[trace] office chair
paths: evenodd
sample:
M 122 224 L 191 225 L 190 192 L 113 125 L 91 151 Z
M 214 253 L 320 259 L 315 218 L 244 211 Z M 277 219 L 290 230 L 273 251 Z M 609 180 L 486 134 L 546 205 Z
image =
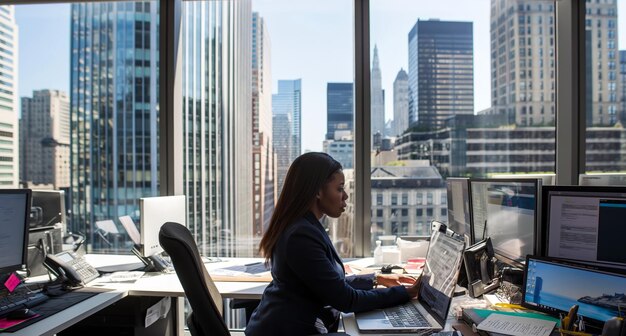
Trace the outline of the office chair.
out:
M 183 225 L 169 221 L 161 227 L 159 234 L 159 242 L 170 257 L 193 312 L 186 319 L 192 336 L 217 335 L 231 335 L 223 319 L 223 308 L 222 298 L 206 269 L 202 261 L 196 244 L 188 229 Z

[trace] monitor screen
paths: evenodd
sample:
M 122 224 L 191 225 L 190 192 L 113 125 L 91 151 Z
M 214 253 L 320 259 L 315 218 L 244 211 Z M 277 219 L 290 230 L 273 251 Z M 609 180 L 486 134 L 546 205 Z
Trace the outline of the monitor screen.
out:
M 31 191 L 28 189 L 0 189 L 0 273 L 8 273 L 19 269 L 26 264 L 29 223 L 29 219 L 31 196 Z
M 546 230 L 547 242 L 545 248 L 545 254 L 550 257 L 554 257 L 570 259 L 602 266 L 622 268 L 626 269 L 626 254 L 624 254 L 624 238 L 626 234 L 626 226 L 623 221 L 626 216 L 626 187 L 594 187 L 572 186 L 554 186 L 545 188 L 543 205 L 545 213 L 543 226 Z
M 526 255 L 535 253 L 535 245 L 536 225 L 538 216 L 537 205 L 539 196 L 538 192 L 541 188 L 541 181 L 537 179 L 471 179 L 470 183 L 474 238 L 476 242 L 490 236 L 497 257 L 505 262 L 520 265 L 525 262 Z
M 446 178 L 447 199 L 448 228 L 461 235 L 467 236 L 471 238 L 471 220 L 469 188 L 469 179 L 465 178 Z
M 143 249 L 142 253 L 144 257 L 148 257 L 160 253 L 164 250 L 160 246 L 158 237 L 161 226 L 167 222 L 175 222 L 186 226 L 187 219 L 186 214 L 186 198 L 183 194 L 179 196 L 168 196 L 140 198 L 140 236 Z
M 626 186 L 626 174 L 612 174 L 609 173 L 605 174 L 579 174 L 579 185 L 582 186 Z
M 530 308 L 539 310 L 554 314 L 567 313 L 574 304 L 580 306 L 577 313 L 585 318 L 603 322 L 618 315 L 618 305 L 626 305 L 626 298 L 623 293 L 626 286 L 626 275 L 577 266 L 556 260 L 529 256 L 525 271 L 523 293 L 523 305 Z
M 65 216 L 65 196 L 63 191 L 51 190 L 32 190 L 32 201 L 30 215 L 30 228 L 37 228 L 53 226 L 58 223 L 64 224 L 66 223 Z
M 127 216 L 123 216 L 119 217 L 119 219 L 129 236 L 133 243 L 137 245 L 141 244 L 141 241 L 140 234 L 133 220 L 130 216 L 126 215 Z

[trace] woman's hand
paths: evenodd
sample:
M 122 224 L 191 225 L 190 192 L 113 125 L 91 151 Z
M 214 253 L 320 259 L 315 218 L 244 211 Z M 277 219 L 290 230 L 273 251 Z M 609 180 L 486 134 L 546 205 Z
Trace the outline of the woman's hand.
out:
M 376 279 L 378 284 L 386 287 L 390 287 L 404 285 L 414 285 L 416 281 L 415 278 L 409 276 L 398 274 L 377 274 Z
M 417 298 L 419 293 L 420 285 L 421 281 L 421 277 L 420 275 L 411 286 L 407 286 L 406 288 L 409 295 L 411 299 Z

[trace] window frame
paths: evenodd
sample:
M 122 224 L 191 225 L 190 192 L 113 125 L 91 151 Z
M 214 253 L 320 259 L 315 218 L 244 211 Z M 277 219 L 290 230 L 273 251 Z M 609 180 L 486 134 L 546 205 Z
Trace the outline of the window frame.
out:
M 585 2 L 573 0 L 555 0 L 556 56 L 557 77 L 556 82 L 556 180 L 558 184 L 573 185 L 578 184 L 578 174 L 585 171 L 585 136 L 586 130 L 584 109 L 585 103 L 585 39 Z M 160 8 L 159 42 L 161 46 L 160 51 L 159 87 L 160 103 L 160 140 L 159 144 L 161 195 L 183 194 L 183 181 L 182 166 L 174 164 L 182 161 L 182 152 L 174 149 L 182 146 L 182 97 L 180 92 L 182 82 L 181 16 L 182 0 L 157 0 Z M 354 252 L 356 257 L 368 256 L 370 252 L 371 203 L 370 154 L 371 143 L 369 134 L 370 124 L 370 37 L 369 0 L 354 0 L 354 47 L 355 141 L 354 148 L 355 168 L 354 217 L 355 223 L 363 223 L 354 227 Z M 39 0 L 5 0 L 3 5 L 23 5 L 85 2 L 89 1 Z

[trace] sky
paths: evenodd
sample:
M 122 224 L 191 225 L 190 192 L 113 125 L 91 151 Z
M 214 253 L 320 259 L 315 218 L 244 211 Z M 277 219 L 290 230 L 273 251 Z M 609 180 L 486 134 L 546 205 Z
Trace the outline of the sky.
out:
M 252 9 L 259 12 L 266 22 L 271 40 L 272 78 L 275 87 L 278 79 L 302 79 L 302 149 L 321 151 L 326 129 L 326 86 L 328 82 L 353 82 L 354 73 L 353 50 L 353 0 L 318 0 L 314 1 L 274 0 L 252 0 Z M 385 99 L 386 120 L 393 118 L 393 82 L 400 68 L 408 69 L 408 33 L 418 20 L 439 19 L 443 21 L 460 21 L 473 22 L 474 40 L 474 111 L 480 111 L 490 106 L 490 53 L 489 22 L 490 0 L 370 0 L 370 45 L 372 50 L 377 44 L 379 55 Z M 19 96 L 32 96 L 32 91 L 42 89 L 58 89 L 69 92 L 70 8 L 68 4 L 48 5 L 16 5 L 16 17 L 19 28 Z M 618 21 L 619 46 L 626 46 L 626 33 Z M 626 0 L 619 0 L 618 5 L 618 16 L 626 15 Z

